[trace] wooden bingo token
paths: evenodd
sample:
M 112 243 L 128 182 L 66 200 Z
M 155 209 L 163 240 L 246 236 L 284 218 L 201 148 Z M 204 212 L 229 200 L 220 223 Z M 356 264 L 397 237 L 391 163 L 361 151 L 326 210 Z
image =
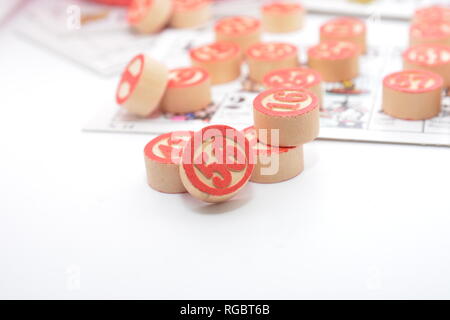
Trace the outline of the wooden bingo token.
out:
M 257 134 L 254 126 L 244 129 L 244 136 L 248 139 L 253 155 L 255 166 L 250 181 L 258 183 L 275 183 L 284 181 L 292 178 L 300 174 L 304 170 L 303 147 L 302 145 L 295 147 L 276 147 L 267 145 L 262 143 L 257 140 Z
M 438 21 L 445 21 L 450 22 L 450 7 L 436 5 L 428 7 L 427 7 L 416 10 L 413 17 L 413 23 L 420 22 L 425 22 L 432 23 Z
M 180 68 L 169 71 L 169 80 L 166 91 L 161 104 L 164 111 L 172 113 L 186 113 L 198 111 L 208 106 L 211 101 L 211 87 L 209 73 L 205 70 L 198 67 L 189 67 L 185 68 Z
M 116 99 L 117 103 L 125 108 L 131 113 L 141 116 L 148 116 L 157 109 L 162 98 L 168 82 L 168 70 L 164 65 L 142 54 L 132 58 L 122 75 L 116 93 Z
M 224 125 L 216 125 L 203 128 L 201 131 L 195 133 L 192 139 L 188 142 L 184 148 L 180 168 L 180 176 L 183 183 L 189 193 L 193 196 L 203 201 L 213 203 L 225 201 L 229 199 L 239 192 L 246 184 L 249 180 L 252 174 L 254 166 L 251 160 L 251 154 L 249 142 L 242 133 L 235 129 Z
M 268 72 L 284 68 L 291 68 L 299 66 L 297 48 L 293 45 L 288 43 L 272 42 L 268 43 L 258 43 L 249 47 L 246 52 L 246 58 L 249 68 L 249 76 L 252 80 L 260 83 Z
M 215 26 L 215 31 L 216 41 L 222 41 L 231 42 L 236 44 L 240 46 L 243 51 L 244 51 L 251 45 L 260 41 L 261 33 L 261 24 L 259 20 L 254 18 L 248 17 L 239 16 L 235 17 L 225 18 L 218 21 Z
M 319 130 L 319 112 L 318 99 L 315 94 L 305 88 L 292 87 L 288 88 L 276 88 L 267 90 L 259 94 L 255 99 L 253 105 L 255 130 L 257 128 L 258 140 L 265 144 L 276 146 L 280 146 L 289 147 L 302 145 L 313 140 L 318 136 Z M 261 129 L 266 129 L 268 134 L 262 135 Z
M 193 65 L 201 67 L 208 71 L 211 78 L 211 84 L 220 84 L 232 81 L 238 78 L 241 73 L 241 52 L 239 46 L 233 43 L 225 42 L 217 42 L 197 48 L 190 51 L 191 60 Z
M 406 70 L 399 72 L 393 73 L 385 77 L 383 83 L 383 97 L 382 106 L 385 113 L 399 119 L 412 120 L 425 120 L 437 116 L 441 108 L 441 93 L 443 82 L 442 76 L 427 71 L 419 70 Z
M 312 69 L 309 68 L 299 67 L 296 68 L 292 68 L 276 70 L 269 73 L 265 75 L 262 82 L 265 88 L 268 89 L 283 87 L 298 87 L 305 88 L 311 91 L 319 98 L 319 102 L 322 107 L 323 94 L 322 93 L 322 79 L 320 73 Z
M 361 54 L 366 52 L 366 25 L 362 20 L 354 18 L 344 17 L 333 19 L 327 22 L 320 27 L 320 42 L 330 41 L 346 41 L 354 43 L 359 46 Z
M 442 76 L 444 80 L 444 87 L 450 87 L 450 46 L 437 45 L 433 44 L 424 44 L 422 45 L 418 45 L 410 48 L 403 53 L 403 59 L 404 69 L 415 69 L 433 72 Z
M 358 76 L 359 72 L 359 48 L 354 43 L 342 41 L 327 41 L 313 47 L 308 50 L 308 66 L 320 73 L 324 82 L 338 82 L 352 79 Z
M 182 149 L 188 140 L 192 137 L 193 133 L 188 131 L 184 132 L 181 131 L 177 132 L 172 132 L 161 135 L 152 140 L 145 146 L 144 153 L 148 184 L 154 189 L 166 193 L 180 193 L 187 192 L 180 178 L 179 169 Z
M 211 9 L 210 0 L 174 0 L 174 7 L 172 16 L 169 23 L 170 26 L 176 28 L 191 28 L 201 26 L 207 23 L 211 16 Z
M 276 2 L 265 5 L 262 8 L 262 21 L 263 29 L 268 32 L 279 33 L 284 33 L 296 31 L 302 28 L 304 24 L 305 10 L 299 3 L 285 2 L 279 1 L 281 2 Z
M 420 44 L 433 44 L 450 45 L 450 22 L 442 21 L 436 21 L 431 23 L 429 22 L 421 22 L 415 23 L 410 26 L 410 46 L 414 46 Z
M 171 16 L 173 6 L 172 1 L 162 0 L 133 0 L 129 7 L 127 19 L 133 29 L 141 33 L 154 33 L 160 31 L 163 27 L 167 25 Z

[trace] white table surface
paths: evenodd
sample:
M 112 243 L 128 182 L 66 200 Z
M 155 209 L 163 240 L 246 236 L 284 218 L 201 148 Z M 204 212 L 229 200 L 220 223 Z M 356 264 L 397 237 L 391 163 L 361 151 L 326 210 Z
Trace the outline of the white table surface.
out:
M 1 100 L 0 151 L 0 298 L 64 298 L 245 299 L 357 298 L 450 298 L 450 152 L 448 148 L 317 141 L 305 146 L 306 170 L 301 176 L 281 184 L 265 185 L 249 184 L 236 199 L 220 205 L 203 204 L 185 195 L 167 195 L 153 191 L 146 185 L 142 149 L 151 136 L 141 135 L 87 133 L 81 131 L 82 124 L 95 113 L 96 106 L 115 90 L 117 79 L 102 78 L 7 31 L 0 34 L 0 88 Z

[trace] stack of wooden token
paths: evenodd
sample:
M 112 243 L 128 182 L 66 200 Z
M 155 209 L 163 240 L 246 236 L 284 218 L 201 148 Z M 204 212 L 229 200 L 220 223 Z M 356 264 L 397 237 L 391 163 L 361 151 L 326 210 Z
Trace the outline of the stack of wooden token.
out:
M 211 203 L 223 202 L 232 198 L 250 181 L 258 183 L 276 183 L 290 179 L 298 175 L 304 170 L 303 145 L 315 139 L 319 131 L 319 113 L 318 98 L 309 90 L 296 87 L 281 87 L 267 90 L 258 95 L 254 101 L 254 125 L 241 132 L 231 127 L 223 125 L 208 126 L 197 132 L 175 132 L 164 134 L 152 140 L 145 146 L 144 153 L 148 184 L 156 190 L 166 193 L 178 193 L 187 192 L 197 199 Z
M 232 198 L 248 183 L 254 170 L 253 155 L 248 139 L 239 131 L 231 127 L 222 125 L 212 125 L 194 133 L 188 132 L 175 132 L 164 134 L 150 141 L 146 146 L 144 150 L 148 184 L 156 190 L 166 193 L 177 193 L 188 192 L 194 197 L 205 202 L 214 203 L 222 202 Z
M 254 126 L 243 131 L 251 142 L 254 153 L 256 167 L 252 177 L 252 181 L 262 183 L 277 183 L 295 177 L 303 171 L 303 145 L 314 140 L 319 134 L 319 100 L 314 93 L 304 88 L 296 87 L 279 87 L 264 91 L 257 96 L 253 102 Z

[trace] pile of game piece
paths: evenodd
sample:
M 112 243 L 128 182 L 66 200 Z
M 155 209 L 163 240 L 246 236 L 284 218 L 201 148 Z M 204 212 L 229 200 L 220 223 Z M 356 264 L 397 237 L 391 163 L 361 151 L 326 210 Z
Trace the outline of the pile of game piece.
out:
M 144 150 L 149 185 L 159 191 L 169 193 L 188 192 L 195 197 L 206 202 L 220 202 L 231 198 L 249 181 L 261 183 L 276 183 L 295 177 L 303 171 L 303 145 L 315 139 L 319 132 L 319 115 L 322 102 L 322 82 L 350 81 L 359 75 L 359 57 L 367 52 L 365 23 L 357 18 L 342 17 L 329 20 L 320 27 L 320 43 L 307 50 L 307 66 L 300 66 L 298 48 L 288 42 L 261 42 L 261 32 L 290 32 L 300 29 L 304 25 L 305 11 L 299 4 L 289 2 L 276 2 L 261 7 L 262 20 L 243 16 L 228 17 L 217 21 L 214 28 L 215 42 L 191 49 L 190 54 L 192 66 L 169 70 L 161 63 L 143 54 L 132 59 L 122 75 L 116 94 L 117 102 L 131 113 L 145 118 L 159 109 L 173 113 L 187 113 L 204 109 L 211 103 L 211 86 L 233 81 L 241 76 L 242 65 L 246 62 L 250 80 L 266 89 L 255 98 L 253 103 L 254 125 L 241 132 L 228 126 L 209 126 L 197 132 L 173 132 L 162 135 L 149 142 Z M 450 38 L 449 8 L 435 6 L 416 11 L 410 34 L 412 47 L 404 53 L 405 71 L 389 75 L 384 79 L 383 110 L 389 115 L 404 119 L 425 119 L 435 116 L 440 110 L 442 88 L 450 85 L 450 49 L 447 45 Z M 133 26 L 141 32 L 154 32 L 167 24 L 174 11 L 168 1 L 155 1 L 146 2 L 144 11 L 131 7 Z M 187 10 L 209 2 L 197 0 L 182 0 Z M 207 16 L 198 12 L 190 16 Z

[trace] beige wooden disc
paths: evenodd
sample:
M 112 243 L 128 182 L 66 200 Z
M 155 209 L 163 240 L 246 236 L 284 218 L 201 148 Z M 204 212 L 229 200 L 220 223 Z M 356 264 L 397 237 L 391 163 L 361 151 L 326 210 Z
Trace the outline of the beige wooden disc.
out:
M 173 6 L 172 1 L 162 0 L 133 0 L 133 1 L 129 8 L 128 15 L 128 22 L 135 31 L 142 33 L 154 33 L 160 31 L 163 27 L 167 25 L 171 16 Z
M 211 5 L 209 0 L 174 0 L 174 8 L 173 13 L 170 19 L 169 26 L 176 28 L 192 28 L 201 26 L 206 24 L 210 20 L 211 16 Z
M 406 70 L 391 74 L 385 77 L 383 81 L 383 93 L 382 108 L 385 113 L 393 117 L 406 120 L 425 120 L 437 116 L 441 109 L 441 96 L 443 81 L 442 77 L 436 74 L 430 72 L 419 70 Z
M 168 82 L 168 71 L 165 65 L 142 54 L 140 54 L 132 59 L 124 71 L 122 75 L 117 89 L 116 98 L 117 103 L 123 107 L 129 112 L 141 116 L 147 116 L 156 111 L 162 98 Z
M 262 17 L 262 21 L 263 29 L 268 32 L 277 33 L 284 33 L 291 32 L 299 30 L 303 27 L 305 18 L 305 9 L 301 5 L 297 3 L 287 2 L 275 2 L 262 6 L 261 11 Z
M 211 86 L 210 77 L 207 71 L 198 67 L 188 67 L 186 68 L 180 68 L 171 70 L 169 74 L 169 82 L 161 104 L 164 111 L 172 113 L 186 113 L 195 112 L 205 108 L 212 102 L 211 91 Z
M 163 134 L 152 140 L 147 144 L 144 150 L 144 154 L 147 177 L 148 184 L 155 190 L 166 193 L 184 193 L 186 190 L 179 176 L 179 165 L 182 148 L 192 136 L 193 132 L 170 132 L 172 133 Z

